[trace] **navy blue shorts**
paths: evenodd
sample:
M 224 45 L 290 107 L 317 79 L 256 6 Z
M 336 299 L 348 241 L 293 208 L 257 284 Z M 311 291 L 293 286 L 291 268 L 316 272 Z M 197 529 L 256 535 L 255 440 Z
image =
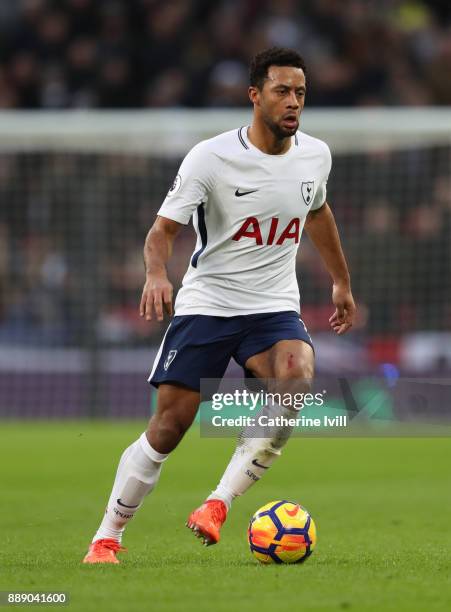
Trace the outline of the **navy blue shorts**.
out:
M 251 357 L 268 349 L 280 340 L 298 339 L 306 342 L 313 348 L 312 341 L 304 324 L 297 313 L 292 311 L 223 317 L 202 315 L 187 315 L 174 317 L 166 332 L 156 357 L 148 382 L 157 387 L 161 383 L 179 383 L 199 392 L 201 379 L 222 379 L 232 356 L 245 370 L 245 375 L 251 375 L 245 368 L 246 361 Z

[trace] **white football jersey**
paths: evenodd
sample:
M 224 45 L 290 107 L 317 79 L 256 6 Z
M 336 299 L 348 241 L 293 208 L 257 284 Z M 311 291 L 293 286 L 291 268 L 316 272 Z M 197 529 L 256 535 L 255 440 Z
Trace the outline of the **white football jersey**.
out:
M 284 311 L 300 311 L 300 299 L 295 270 L 296 254 L 307 213 L 322 206 L 326 198 L 326 185 L 331 166 L 331 156 L 328 146 L 323 142 L 301 132 L 292 137 L 290 149 L 283 155 L 266 154 L 254 146 L 248 139 L 247 128 L 243 127 L 200 142 L 186 156 L 171 188 L 157 215 L 187 224 L 192 216 L 197 237 L 197 243 L 175 303 L 175 315 L 198 314 L 220 316 L 231 316 Z

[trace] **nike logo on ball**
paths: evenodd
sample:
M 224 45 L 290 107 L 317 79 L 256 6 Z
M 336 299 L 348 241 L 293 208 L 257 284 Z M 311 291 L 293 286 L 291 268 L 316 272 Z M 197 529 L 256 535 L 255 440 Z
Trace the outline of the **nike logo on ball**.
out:
M 268 469 L 269 466 L 265 466 L 259 463 L 258 463 L 256 459 L 254 459 L 253 461 L 252 459 L 252 464 L 256 466 L 264 469 Z
M 239 191 L 239 187 L 237 190 L 236 188 L 235 195 L 237 197 L 241 197 L 255 192 L 259 190 L 258 189 L 254 190 L 247 191 L 243 192 Z

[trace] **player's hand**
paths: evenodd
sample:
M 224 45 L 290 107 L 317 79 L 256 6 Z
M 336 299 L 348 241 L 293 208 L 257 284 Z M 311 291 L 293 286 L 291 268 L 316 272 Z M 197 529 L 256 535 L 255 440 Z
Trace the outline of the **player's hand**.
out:
M 339 335 L 343 334 L 351 328 L 355 319 L 356 308 L 351 290 L 348 284 L 333 283 L 332 300 L 336 308 L 335 313 L 328 319 L 333 330 Z
M 166 277 L 151 276 L 153 277 L 148 277 L 144 285 L 140 306 L 140 316 L 145 317 L 147 321 L 152 320 L 153 310 L 154 309 L 158 321 L 162 321 L 164 309 L 170 317 L 173 313 L 172 299 L 173 297 L 173 286 Z

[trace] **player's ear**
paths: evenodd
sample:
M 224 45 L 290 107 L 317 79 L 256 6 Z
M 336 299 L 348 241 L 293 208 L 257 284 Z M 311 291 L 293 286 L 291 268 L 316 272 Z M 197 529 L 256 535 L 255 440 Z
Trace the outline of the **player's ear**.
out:
M 257 87 L 251 86 L 248 89 L 248 93 L 250 101 L 254 104 L 259 105 L 259 91 Z

